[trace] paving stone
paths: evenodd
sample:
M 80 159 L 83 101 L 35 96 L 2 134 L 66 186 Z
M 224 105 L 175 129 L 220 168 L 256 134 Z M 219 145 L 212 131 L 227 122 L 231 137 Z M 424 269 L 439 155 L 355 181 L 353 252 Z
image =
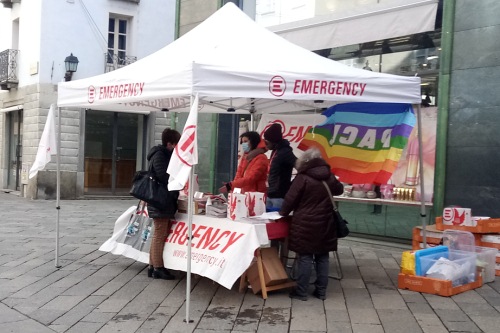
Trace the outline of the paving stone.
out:
M 102 323 L 103 324 L 111 320 L 117 313 L 115 312 L 101 312 L 97 310 L 94 310 L 80 320 L 82 321 L 80 322 Z
M 340 283 L 343 288 L 361 288 L 365 289 L 366 287 L 364 282 L 361 278 L 357 279 L 345 279 L 345 278 L 341 280 Z
M 294 299 L 292 302 L 293 309 L 291 313 L 291 317 L 290 328 L 291 331 L 300 331 L 321 332 L 326 332 L 326 324 L 324 306 L 323 302 L 317 299 L 310 299 L 306 302 Z
M 376 310 L 383 309 L 406 309 L 406 304 L 401 296 L 402 295 L 395 295 L 375 294 L 371 294 L 372 301 L 374 306 Z
M 54 333 L 54 330 L 53 330 L 34 320 L 27 319 L 20 321 L 14 322 L 2 323 L 1 328 L 2 332 L 12 332 L 33 333 Z
M 384 333 L 384 330 L 381 324 L 365 324 L 353 323 L 352 326 L 352 332 L 355 333 Z
M 484 315 L 474 315 L 470 316 L 471 319 L 477 326 L 481 331 L 491 333 L 495 332 L 495 333 L 499 331 L 500 325 L 500 317 L 498 313 L 497 314 L 497 315 L 488 316 Z
M 71 327 L 68 331 L 65 332 L 69 333 L 94 333 L 100 331 L 102 324 L 98 323 L 80 322 L 75 325 Z
M 375 309 L 371 308 L 362 309 L 354 308 L 355 309 L 348 308 L 349 317 L 352 324 L 373 324 L 377 325 L 380 324 L 380 320 L 377 313 Z
M 385 333 L 415 332 L 421 332 L 421 329 L 414 317 L 409 310 L 402 309 L 398 310 L 390 309 L 382 309 L 377 311 Z
M 105 298 L 104 296 L 91 296 L 86 298 L 79 303 L 70 310 L 60 317 L 53 322 L 53 325 L 67 325 L 71 326 L 75 324 L 79 321 L 86 316 L 100 304 Z
M 480 333 L 484 332 L 471 321 L 445 321 L 443 322 L 449 332 L 459 332 L 476 333 Z

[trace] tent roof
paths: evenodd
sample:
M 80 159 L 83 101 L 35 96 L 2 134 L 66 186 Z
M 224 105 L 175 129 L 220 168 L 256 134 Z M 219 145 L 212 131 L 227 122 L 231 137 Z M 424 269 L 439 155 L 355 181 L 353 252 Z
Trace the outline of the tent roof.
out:
M 152 111 L 156 110 L 189 111 L 190 97 L 199 94 L 201 112 L 226 112 L 233 109 L 238 113 L 295 111 L 329 106 L 336 102 L 366 102 L 421 103 L 420 78 L 399 76 L 352 68 L 323 57 L 291 43 L 257 24 L 233 4 L 228 3 L 188 33 L 160 50 L 132 64 L 112 72 L 80 80 L 59 83 L 58 107 L 80 107 L 104 110 L 129 111 Z

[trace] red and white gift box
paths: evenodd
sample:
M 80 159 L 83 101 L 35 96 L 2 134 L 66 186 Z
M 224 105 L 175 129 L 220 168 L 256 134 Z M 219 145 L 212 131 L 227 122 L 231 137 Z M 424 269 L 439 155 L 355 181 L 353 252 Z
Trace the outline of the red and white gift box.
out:
M 246 192 L 246 197 L 248 209 L 248 216 L 257 216 L 261 215 L 266 212 L 265 194 L 261 192 Z
M 248 217 L 248 208 L 246 202 L 246 195 L 238 193 L 229 193 L 228 198 L 227 213 L 227 217 L 233 220 L 237 220 Z
M 471 212 L 471 208 L 464 208 L 448 207 L 443 210 L 443 217 L 442 221 L 444 225 L 463 226 L 477 226 L 477 220 L 472 219 Z

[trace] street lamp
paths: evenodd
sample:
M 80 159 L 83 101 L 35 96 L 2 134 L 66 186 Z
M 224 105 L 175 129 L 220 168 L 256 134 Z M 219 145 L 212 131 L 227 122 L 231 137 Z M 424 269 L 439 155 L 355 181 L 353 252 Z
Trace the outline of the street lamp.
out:
M 70 55 L 71 56 L 66 57 L 64 63 L 65 61 L 65 67 L 66 71 L 65 76 L 65 81 L 71 81 L 72 75 L 73 73 L 77 71 L 77 67 L 79 62 L 77 57 L 73 56 L 72 52 Z

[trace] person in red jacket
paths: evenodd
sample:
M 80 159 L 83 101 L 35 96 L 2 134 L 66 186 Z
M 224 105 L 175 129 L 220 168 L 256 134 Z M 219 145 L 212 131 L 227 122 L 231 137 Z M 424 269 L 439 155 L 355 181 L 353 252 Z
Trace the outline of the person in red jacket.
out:
M 225 183 L 225 185 L 218 190 L 223 193 L 232 191 L 235 188 L 241 188 L 242 193 L 249 192 L 267 192 L 266 184 L 267 176 L 267 172 L 269 164 L 268 158 L 265 154 L 265 144 L 261 140 L 260 135 L 254 131 L 244 132 L 240 137 L 240 143 L 242 147 L 243 154 L 240 160 L 235 177 L 231 182 Z

